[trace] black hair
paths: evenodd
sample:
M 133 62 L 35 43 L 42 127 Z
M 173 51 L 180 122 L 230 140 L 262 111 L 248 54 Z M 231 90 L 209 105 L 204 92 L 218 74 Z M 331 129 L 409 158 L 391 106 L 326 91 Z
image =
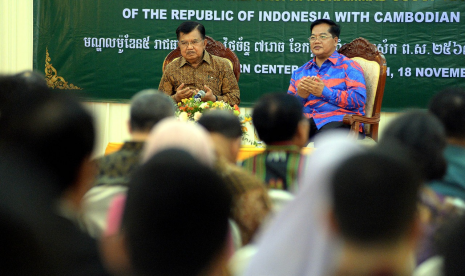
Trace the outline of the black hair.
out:
M 23 110 L 27 110 L 38 103 L 48 99 L 52 94 L 46 83 L 44 76 L 36 72 L 30 71 L 25 71 L 15 75 L 8 75 L 0 76 L 0 120 L 9 114 L 9 111 Z
M 60 94 L 50 91 L 43 76 L 34 72 L 24 72 L 13 76 L 4 76 L 0 78 L 0 145 L 7 147 L 11 146 L 20 148 L 26 151 L 43 166 L 50 171 L 57 177 L 60 184 L 59 190 L 63 191 L 74 182 L 80 167 L 86 156 L 90 156 L 94 146 L 95 132 L 92 117 L 76 99 L 62 92 Z
M 174 101 L 169 97 L 160 91 L 153 89 L 146 89 L 148 90 L 143 90 L 133 96 L 130 109 L 130 125 L 132 130 L 135 131 L 149 132 L 155 124 L 165 118 L 174 116 L 175 110 Z
M 446 134 L 449 137 L 457 138 L 461 139 L 465 139 L 465 90 L 462 88 L 448 88 L 436 94 L 431 100 L 429 104 L 429 110 L 441 121 L 445 128 Z
M 48 88 L 47 83 L 45 80 L 46 79 L 44 75 L 35 71 L 24 71 L 15 75 L 15 77 L 18 77 L 27 87 L 29 91 L 32 91 L 36 89 L 38 90 L 42 90 L 46 88 Z
M 0 143 L 4 146 L 12 145 L 24 149 L 57 177 L 60 187 L 56 187 L 62 192 L 76 180 L 79 169 L 86 157 L 90 157 L 94 147 L 95 133 L 93 119 L 84 107 L 73 97 L 63 94 L 55 94 L 50 97 L 33 105 L 20 100 L 16 103 L 18 108 L 12 109 L 0 119 Z
M 228 138 L 238 138 L 242 136 L 242 131 L 241 124 L 238 117 L 232 112 L 227 110 L 212 110 L 203 114 L 201 118 L 198 121 L 199 124 L 205 128 L 208 132 L 213 133 L 218 133 Z
M 202 39 L 205 39 L 205 29 L 203 25 L 201 23 L 193 21 L 188 21 L 181 23 L 176 30 L 177 39 L 179 40 L 180 38 L 181 33 L 186 34 L 190 33 L 191 32 L 195 29 L 197 29 L 201 35 Z
M 137 170 L 130 182 L 131 189 L 129 190 L 123 220 L 123 232 L 126 236 L 131 263 L 138 275 L 188 275 L 196 276 L 209 265 L 225 245 L 228 231 L 228 216 L 230 212 L 231 198 L 221 178 L 211 169 L 202 164 L 185 151 L 177 149 L 169 149 L 157 153 Z
M 446 144 L 446 138 L 444 128 L 437 118 L 429 112 L 417 110 L 407 112 L 391 121 L 385 129 L 378 145 L 380 147 L 385 147 L 388 151 L 393 143 L 398 143 L 405 147 L 405 154 L 409 155 L 421 172 L 425 181 L 428 181 L 442 178 L 446 172 L 447 166 L 447 162 L 443 155 Z
M 318 19 L 311 23 L 310 30 L 312 31 L 315 26 L 322 24 L 326 24 L 330 25 L 329 32 L 333 37 L 338 37 L 339 39 L 340 33 L 340 25 L 337 24 L 333 21 L 329 19 Z
M 402 153 L 392 154 L 386 154 L 374 150 L 356 155 L 343 162 L 335 171 L 331 184 L 332 195 L 335 218 L 343 237 L 354 242 L 362 244 L 385 243 L 401 237 L 413 223 L 416 212 L 418 191 L 421 184 L 421 179 L 410 160 L 400 157 Z
M 267 144 L 275 142 L 288 141 L 295 135 L 299 123 L 303 118 L 303 107 L 301 102 L 294 96 L 289 95 L 285 93 L 271 93 L 263 96 L 258 100 L 253 109 L 252 117 L 254 125 L 258 134 L 259 138 Z

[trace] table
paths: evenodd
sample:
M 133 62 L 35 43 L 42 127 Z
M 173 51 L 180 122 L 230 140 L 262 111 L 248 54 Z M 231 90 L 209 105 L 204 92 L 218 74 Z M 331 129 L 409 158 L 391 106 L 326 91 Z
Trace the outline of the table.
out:
M 242 146 L 240 150 L 237 160 L 241 161 L 254 156 L 264 151 L 264 148 L 259 148 L 251 146 Z M 105 155 L 111 154 L 112 153 L 120 149 L 123 144 L 124 143 L 110 142 L 107 146 L 105 150 Z M 307 154 L 311 153 L 314 149 L 314 148 L 305 147 L 301 150 L 303 154 Z

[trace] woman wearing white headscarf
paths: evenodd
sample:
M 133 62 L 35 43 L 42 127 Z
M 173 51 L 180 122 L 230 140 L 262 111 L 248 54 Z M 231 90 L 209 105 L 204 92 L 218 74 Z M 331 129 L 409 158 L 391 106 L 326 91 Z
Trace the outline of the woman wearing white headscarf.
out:
M 336 237 L 330 235 L 328 214 L 331 207 L 331 200 L 329 196 L 330 179 L 338 165 L 351 156 L 362 151 L 361 147 L 346 139 L 346 135 L 334 132 L 322 135 L 317 138 L 319 146 L 308 158 L 300 184 L 302 188 L 296 196 L 277 216 L 259 241 L 257 254 L 251 259 L 250 264 L 245 272 L 244 276 L 274 276 L 307 275 L 315 276 L 331 274 L 330 268 L 334 263 L 334 259 L 337 255 L 339 244 Z

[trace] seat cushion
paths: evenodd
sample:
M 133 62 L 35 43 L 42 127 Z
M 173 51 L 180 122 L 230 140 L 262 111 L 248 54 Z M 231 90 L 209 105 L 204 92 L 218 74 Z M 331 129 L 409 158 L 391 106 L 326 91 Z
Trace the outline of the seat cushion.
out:
M 379 80 L 380 70 L 380 64 L 374 61 L 370 61 L 360 57 L 355 57 L 351 59 L 355 61 L 363 68 L 366 85 L 366 96 L 367 94 L 365 110 L 366 117 L 372 117 L 373 107 Z M 365 124 L 365 132 L 370 134 L 370 129 L 369 129 L 371 125 Z

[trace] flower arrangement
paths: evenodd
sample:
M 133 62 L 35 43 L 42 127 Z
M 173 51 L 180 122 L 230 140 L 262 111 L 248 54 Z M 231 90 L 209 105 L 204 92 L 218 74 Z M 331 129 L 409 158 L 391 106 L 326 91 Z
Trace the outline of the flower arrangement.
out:
M 242 140 L 253 145 L 257 145 L 257 143 L 250 140 L 247 135 L 248 130 L 246 126 L 247 124 L 252 125 L 252 119 L 249 114 L 241 115 L 238 105 L 231 106 L 227 103 L 223 101 L 219 101 L 213 102 L 211 101 L 205 102 L 200 101 L 194 97 L 186 99 L 182 99 L 182 101 L 177 104 L 178 109 L 176 112 L 176 117 L 181 121 L 188 121 L 195 122 L 199 120 L 203 113 L 210 109 L 231 110 L 239 119 L 241 123 L 242 133 Z
M 177 104 L 178 110 L 176 113 L 176 115 L 180 121 L 198 121 L 204 112 L 211 109 L 229 110 L 233 111 L 235 115 L 239 116 L 240 113 L 238 105 L 231 106 L 227 103 L 223 101 L 218 101 L 214 102 L 210 101 L 206 102 L 198 101 L 193 97 L 186 99 L 182 99 L 182 101 Z

